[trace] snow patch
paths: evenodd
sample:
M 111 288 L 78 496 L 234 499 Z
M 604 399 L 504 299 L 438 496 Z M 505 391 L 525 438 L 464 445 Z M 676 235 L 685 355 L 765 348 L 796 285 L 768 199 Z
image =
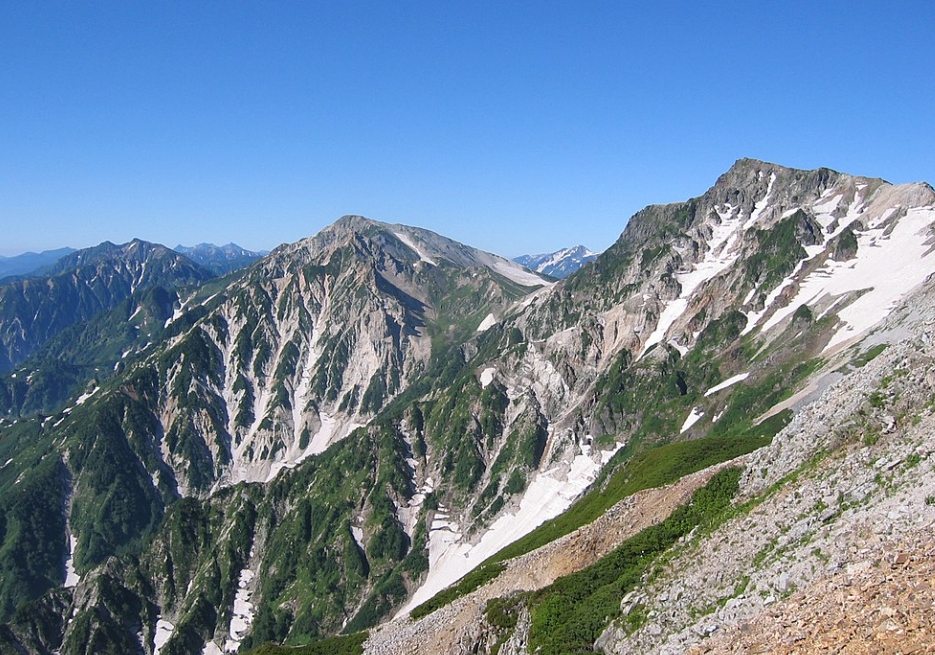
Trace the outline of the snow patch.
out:
M 248 587 L 255 577 L 254 572 L 248 569 L 243 569 L 240 574 L 233 607 L 233 613 L 228 631 L 229 639 L 225 642 L 224 649 L 227 653 L 237 652 L 244 637 L 252 624 L 254 617 L 254 607 L 251 601 L 252 592 Z M 213 645 L 213 641 L 208 643 Z
M 692 294 L 704 283 L 713 278 L 731 266 L 739 256 L 739 251 L 734 248 L 743 222 L 741 217 L 731 211 L 729 206 L 727 211 L 718 214 L 721 220 L 719 224 L 712 226 L 712 235 L 708 242 L 709 248 L 706 252 L 702 261 L 696 264 L 693 270 L 679 272 L 674 276 L 681 289 L 679 297 L 667 303 L 659 318 L 656 328 L 644 344 L 640 357 L 652 346 L 662 341 L 671 325 L 685 312 Z
M 702 418 L 705 414 L 696 407 L 691 410 L 691 411 L 688 417 L 687 417 L 680 430 L 680 434 L 685 432 L 691 428 L 696 422 Z
M 747 323 L 745 327 L 741 332 L 741 336 L 745 335 L 753 330 L 766 313 L 770 310 L 773 304 L 786 288 L 794 282 L 799 272 L 808 260 L 806 259 L 801 261 L 792 274 L 783 280 L 767 297 L 764 302 L 763 309 L 759 311 L 744 312 L 747 319 Z
M 76 572 L 74 565 L 74 556 L 77 544 L 77 540 L 74 534 L 69 534 L 69 552 L 65 564 L 66 579 L 63 585 L 66 588 L 74 588 L 80 581 L 80 577 Z
M 480 378 L 480 382 L 483 388 L 485 388 L 494 380 L 494 376 L 497 372 L 497 368 L 488 367 L 481 372 Z
M 475 332 L 485 332 L 496 324 L 496 319 L 492 313 L 488 314 L 478 326 Z
M 160 617 L 157 621 L 155 629 L 154 640 L 154 648 L 153 655 L 159 655 L 162 649 L 173 634 L 175 626 L 171 623 L 164 620 Z
M 671 339 L 668 343 L 679 352 L 681 356 L 684 356 L 688 353 L 689 347 L 680 345 L 675 339 Z
M 93 396 L 99 389 L 99 387 L 94 387 L 93 389 L 85 393 L 76 400 L 75 404 L 76 406 L 81 405 Z
M 769 205 L 770 198 L 772 193 L 774 183 L 776 179 L 776 173 L 771 173 L 766 193 L 762 199 L 754 205 L 754 209 L 751 213 L 750 218 L 746 226 L 748 228 L 753 226 L 761 217 L 764 211 Z
M 419 256 L 420 260 L 433 266 L 437 266 L 437 262 L 423 253 L 423 252 L 409 236 L 400 232 L 394 232 L 394 235 L 402 242 L 411 249 Z
M 744 380 L 749 376 L 749 372 L 746 372 L 733 376 L 710 388 L 704 393 L 704 397 L 707 397 L 719 391 L 729 387 L 736 383 Z
M 212 641 L 207 641 L 205 644 L 201 655 L 224 655 L 224 651 L 215 643 Z
M 929 243 L 928 229 L 935 220 L 935 210 L 927 208 L 909 210 L 895 225 L 884 227 L 885 216 L 874 222 L 869 229 L 857 234 L 858 246 L 856 258 L 845 262 L 830 260 L 803 280 L 795 297 L 784 307 L 777 310 L 763 325 L 764 332 L 790 315 L 801 305 L 829 296 L 835 299 L 850 292 L 865 291 L 859 298 L 836 313 L 843 323 L 826 346 L 826 351 L 865 331 L 888 315 L 909 292 L 922 283 L 935 267 L 935 252 Z
M 433 521 L 429 542 L 429 573 L 424 583 L 398 614 L 402 616 L 460 578 L 507 545 L 527 534 L 543 522 L 563 512 L 594 480 L 601 466 L 590 457 L 578 454 L 567 468 L 567 473 L 562 474 L 562 468 L 554 468 L 538 474 L 530 483 L 517 511 L 500 516 L 475 545 L 462 542 L 458 525 L 450 519 L 441 505 Z M 618 443 L 612 452 L 602 453 L 601 461 L 610 456 L 623 445 Z
M 555 283 L 550 283 L 533 273 L 516 264 L 500 258 L 498 258 L 489 264 L 490 268 L 501 275 L 523 286 L 535 286 L 537 287 L 546 285 L 551 286 Z

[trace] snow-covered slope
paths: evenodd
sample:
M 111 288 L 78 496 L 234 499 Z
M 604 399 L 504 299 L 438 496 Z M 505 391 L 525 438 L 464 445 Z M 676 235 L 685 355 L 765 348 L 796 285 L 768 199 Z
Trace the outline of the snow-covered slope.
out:
M 809 182 L 797 171 L 743 159 L 733 171 L 754 178 L 756 196 L 738 204 L 728 188 L 733 179 L 723 180 L 697 202 L 695 221 L 674 248 L 672 280 L 677 284 L 677 294 L 654 294 L 661 310 L 651 332 L 642 342 L 642 352 L 666 340 L 684 348 L 691 345 L 698 332 L 687 325 L 700 309 L 712 303 L 738 305 L 747 318 L 745 333 L 758 328 L 763 334 L 785 325 L 796 310 L 805 304 L 816 318 L 837 314 L 839 322 L 826 347 L 831 349 L 857 336 L 881 319 L 935 270 L 935 192 L 926 184 L 892 185 L 881 180 L 829 173 L 824 179 Z M 780 263 L 792 267 L 777 278 Z

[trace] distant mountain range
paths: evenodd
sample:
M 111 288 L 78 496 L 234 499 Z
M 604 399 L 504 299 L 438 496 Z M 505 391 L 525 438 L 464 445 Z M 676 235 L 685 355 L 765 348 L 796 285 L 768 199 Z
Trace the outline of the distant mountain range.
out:
M 18 276 L 32 273 L 44 267 L 50 266 L 64 256 L 74 252 L 73 248 L 64 247 L 59 249 L 44 251 L 40 253 L 29 252 L 11 257 L 0 256 L 0 279 L 10 276 Z
M 14 279 L 0 285 L 0 373 L 11 371 L 46 342 L 68 328 L 112 309 L 136 292 L 155 287 L 169 289 L 206 282 L 215 275 L 185 257 L 163 246 L 138 240 L 118 245 L 107 242 L 91 248 L 74 251 L 61 257 L 38 273 L 21 279 Z
M 215 274 L 221 276 L 245 267 L 267 254 L 268 250 L 256 252 L 247 250 L 233 243 L 222 246 L 206 243 L 202 243 L 192 247 L 179 245 L 174 248 L 175 251 L 186 256 Z
M 567 277 L 578 270 L 586 264 L 595 260 L 599 254 L 580 245 L 574 247 L 560 250 L 552 253 L 533 255 L 524 255 L 513 259 L 518 263 L 534 271 L 559 279 Z

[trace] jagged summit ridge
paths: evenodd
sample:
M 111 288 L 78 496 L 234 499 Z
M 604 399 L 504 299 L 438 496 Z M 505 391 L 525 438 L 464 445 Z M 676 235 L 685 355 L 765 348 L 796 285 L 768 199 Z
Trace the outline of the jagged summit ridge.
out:
M 355 239 L 363 248 L 366 240 L 372 241 L 374 248 L 391 256 L 402 260 L 436 266 L 443 262 L 462 268 L 486 268 L 524 287 L 538 287 L 550 283 L 547 279 L 526 270 L 521 266 L 503 257 L 468 246 L 426 229 L 399 224 L 390 224 L 355 215 L 348 215 L 343 217 L 314 236 L 274 250 L 272 256 L 278 266 L 282 265 L 277 258 L 294 257 L 301 261 L 320 256 Z
M 856 177 L 824 169 L 804 171 L 742 158 L 703 195 L 683 203 L 650 206 L 635 215 L 608 256 L 609 261 L 631 260 L 625 277 L 647 279 L 639 300 L 658 320 L 631 327 L 630 343 L 642 352 L 665 340 L 683 349 L 691 346 L 700 326 L 691 320 L 712 303 L 720 307 L 738 306 L 747 318 L 747 328 L 775 326 L 770 319 L 789 304 L 808 277 L 813 294 L 798 301 L 815 303 L 819 314 L 833 302 L 842 310 L 850 301 L 845 296 L 880 284 L 877 253 L 872 249 L 883 249 L 895 261 L 915 262 L 926 249 L 904 258 L 897 253 L 915 243 L 919 248 L 926 242 L 935 196 L 927 184 L 892 185 L 880 179 Z M 905 283 L 880 291 L 892 303 L 925 278 L 907 274 Z M 861 274 L 850 275 L 847 282 L 840 282 L 844 274 L 827 262 L 855 259 Z M 825 275 L 835 279 L 821 294 L 814 282 Z M 668 240 L 659 240 L 660 227 L 672 233 Z M 894 229 L 902 240 L 897 243 L 891 239 Z M 915 271 L 926 270 L 926 265 L 916 265 Z M 765 246 L 771 252 L 759 257 Z
M 172 288 L 203 283 L 214 275 L 187 258 L 163 246 L 137 239 L 122 245 L 105 242 L 97 246 L 72 252 L 62 257 L 40 275 L 0 285 L 0 372 L 9 371 L 24 360 L 40 346 L 70 326 L 112 308 L 135 292 L 154 287 Z

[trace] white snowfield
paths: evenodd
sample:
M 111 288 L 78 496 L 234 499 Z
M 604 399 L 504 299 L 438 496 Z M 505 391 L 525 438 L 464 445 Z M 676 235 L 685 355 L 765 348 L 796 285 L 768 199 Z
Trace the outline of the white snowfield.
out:
M 154 648 L 153 655 L 159 655 L 162 649 L 168 641 L 174 631 L 175 626 L 171 623 L 159 617 L 157 621 L 155 630 L 154 641 Z
M 202 655 L 224 655 L 224 651 L 213 641 L 207 641 L 202 651 Z
M 66 578 L 63 586 L 66 588 L 71 588 L 76 586 L 80 581 L 80 576 L 77 574 L 73 563 L 75 551 L 77 544 L 77 540 L 74 534 L 69 534 L 69 553 L 65 562 Z
M 705 414 L 696 407 L 692 409 L 689 415 L 684 422 L 680 430 L 680 434 L 685 432 L 691 428 L 696 422 L 702 418 Z
M 254 607 L 251 601 L 253 592 L 248 588 L 255 576 L 254 572 L 248 569 L 243 569 L 240 574 L 229 629 L 229 639 L 225 642 L 224 651 L 230 653 L 237 652 L 244 637 L 251 626 L 254 616 Z
M 497 323 L 496 319 L 492 313 L 488 314 L 478 326 L 476 330 L 478 333 L 486 331 L 492 327 Z
M 482 371 L 479 379 L 481 384 L 484 389 L 493 381 L 494 377 L 497 372 L 497 368 L 489 367 Z
M 745 372 L 731 377 L 712 387 L 704 393 L 704 397 L 709 397 L 709 396 L 744 380 L 749 376 L 749 372 Z
M 865 231 L 857 233 L 858 249 L 856 259 L 843 262 L 828 259 L 823 266 L 813 272 L 800 283 L 798 292 L 786 306 L 777 310 L 761 327 L 765 331 L 776 325 L 789 316 L 802 304 L 812 304 L 828 296 L 835 298 L 851 292 L 864 291 L 862 296 L 836 312 L 843 323 L 826 346 L 828 350 L 862 333 L 887 316 L 896 305 L 935 270 L 935 241 L 931 232 L 935 217 L 935 208 L 913 208 L 893 226 L 886 226 L 886 215 L 870 224 Z
M 566 510 L 571 504 L 594 479 L 601 467 L 624 444 L 617 444 L 613 450 L 601 452 L 601 463 L 596 463 L 589 453 L 589 446 L 582 447 L 585 453 L 575 457 L 565 473 L 555 468 L 537 474 L 530 483 L 516 511 L 501 515 L 480 538 L 475 544 L 463 541 L 459 527 L 440 506 L 432 525 L 429 542 L 429 572 L 425 581 L 396 616 L 406 616 L 410 611 L 462 577 L 507 545 L 527 534 L 542 523 Z
M 419 247 L 410 236 L 398 231 L 394 232 L 396 237 L 415 252 L 419 256 L 420 260 L 431 265 L 436 266 L 438 265 L 436 261 L 426 255 Z
M 552 282 L 548 282 L 539 276 L 529 271 L 515 263 L 498 257 L 496 257 L 490 266 L 490 268 L 501 275 L 521 285 L 530 287 L 551 286 L 555 284 Z

